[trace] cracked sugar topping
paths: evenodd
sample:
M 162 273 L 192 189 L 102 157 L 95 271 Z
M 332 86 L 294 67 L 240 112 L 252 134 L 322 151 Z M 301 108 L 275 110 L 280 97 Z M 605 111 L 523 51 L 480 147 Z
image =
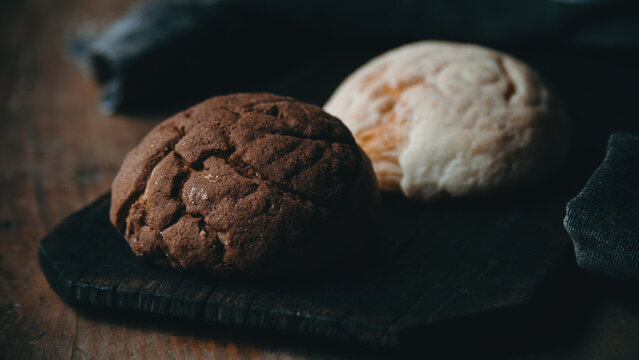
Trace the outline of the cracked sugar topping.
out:
M 568 122 L 540 78 L 527 66 L 511 56 L 476 45 L 429 41 L 424 41 L 403 46 L 376 57 L 350 75 L 336 90 L 324 107 L 326 111 L 342 119 L 353 133 L 358 143 L 371 159 L 381 188 L 387 190 L 400 190 L 408 197 L 425 200 L 444 194 L 456 196 L 504 189 L 537 179 L 547 174 L 563 160 L 568 144 Z
M 324 241 L 327 260 L 343 256 L 355 241 L 333 236 L 336 240 L 316 239 L 320 229 L 329 225 L 338 233 L 358 221 L 349 212 L 358 211 L 361 206 L 377 206 L 377 188 L 369 162 L 343 124 L 316 106 L 269 94 L 239 94 L 210 99 L 170 118 L 153 129 L 127 157 L 113 184 L 111 220 L 128 241 L 136 254 L 180 270 L 203 270 L 211 273 L 222 274 L 238 269 L 249 272 L 259 272 L 284 267 L 281 261 L 300 262 L 281 259 L 283 255 L 293 251 L 303 260 L 305 249 L 318 247 L 315 242 Z M 332 241 L 342 242 L 348 246 L 330 248 Z M 316 266 L 320 259 L 307 264 Z M 371 210 L 363 210 L 362 214 L 370 214 Z

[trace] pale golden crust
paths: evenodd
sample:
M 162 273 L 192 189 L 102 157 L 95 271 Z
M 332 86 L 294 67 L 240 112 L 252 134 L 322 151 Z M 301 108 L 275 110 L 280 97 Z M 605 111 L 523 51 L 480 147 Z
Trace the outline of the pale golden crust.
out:
M 385 190 L 400 190 L 409 197 L 425 200 L 446 193 L 456 196 L 511 187 L 544 176 L 563 159 L 567 148 L 568 126 L 566 119 L 537 75 L 524 64 L 507 55 L 480 46 L 437 42 L 421 42 L 404 46 L 381 55 L 367 63 L 347 78 L 334 93 L 324 107 L 326 111 L 341 118 L 353 133 L 357 141 L 371 159 L 381 188 Z

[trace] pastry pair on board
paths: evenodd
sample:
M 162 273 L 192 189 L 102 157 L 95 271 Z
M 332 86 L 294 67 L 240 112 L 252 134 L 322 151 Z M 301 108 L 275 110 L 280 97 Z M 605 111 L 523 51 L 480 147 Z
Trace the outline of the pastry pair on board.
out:
M 427 200 L 446 194 L 454 197 L 509 189 L 542 178 L 558 166 L 567 152 L 568 123 L 546 87 L 530 68 L 510 56 L 478 46 L 436 42 L 419 42 L 395 49 L 373 59 L 349 76 L 338 88 L 322 109 L 290 98 L 267 94 L 239 94 L 212 98 L 178 114 L 158 125 L 128 154 L 112 186 L 111 221 L 126 238 L 135 254 L 179 270 L 192 270 L 223 275 L 238 271 L 259 274 L 282 274 L 326 269 L 363 254 L 362 249 L 383 247 L 376 225 L 380 223 L 379 189 L 401 192 L 411 199 Z

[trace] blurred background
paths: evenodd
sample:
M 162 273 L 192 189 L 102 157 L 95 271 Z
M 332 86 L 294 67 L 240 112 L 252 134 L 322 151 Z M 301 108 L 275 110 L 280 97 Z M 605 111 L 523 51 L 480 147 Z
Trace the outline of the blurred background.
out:
M 572 152 L 561 176 L 566 177 L 558 194 L 565 201 L 577 194 L 604 156 L 607 139 L 612 132 L 639 134 L 639 1 L 627 0 L 306 0 L 193 0 L 189 1 L 73 0 L 2 0 L 0 10 L 0 358 L 56 357 L 91 358 L 97 357 L 161 357 L 206 358 L 323 358 L 361 355 L 363 350 L 329 344 L 299 346 L 303 341 L 275 342 L 263 334 L 247 336 L 231 330 L 213 330 L 177 322 L 137 319 L 70 308 L 51 291 L 38 266 L 37 242 L 69 214 L 106 192 L 126 153 L 159 121 L 173 113 L 210 96 L 229 93 L 267 91 L 322 105 L 346 76 L 373 57 L 402 44 L 429 39 L 476 43 L 510 53 L 535 68 L 562 102 L 573 124 Z M 633 286 L 592 279 L 583 289 L 579 327 L 550 347 L 526 349 L 527 354 L 508 352 L 512 358 L 636 358 L 639 354 L 639 309 Z M 387 355 L 373 350 L 368 355 Z
M 615 131 L 634 131 L 636 122 L 634 106 L 635 84 L 639 79 L 639 71 L 636 66 L 639 52 L 639 5 L 634 1 L 612 0 L 493 0 L 489 1 L 455 0 L 385 0 L 363 1 L 310 0 L 304 1 L 280 0 L 265 2 L 257 0 L 195 0 L 191 1 L 159 1 L 135 4 L 124 16 L 104 28 L 88 22 L 76 26 L 76 33 L 69 34 L 67 52 L 101 87 L 100 108 L 103 113 L 169 114 L 213 95 L 237 92 L 266 91 L 290 96 L 321 106 L 345 77 L 374 56 L 406 43 L 427 39 L 477 43 L 509 53 L 528 63 L 542 75 L 564 103 L 574 123 L 575 146 L 578 153 L 594 150 L 592 161 L 599 161 L 608 134 Z

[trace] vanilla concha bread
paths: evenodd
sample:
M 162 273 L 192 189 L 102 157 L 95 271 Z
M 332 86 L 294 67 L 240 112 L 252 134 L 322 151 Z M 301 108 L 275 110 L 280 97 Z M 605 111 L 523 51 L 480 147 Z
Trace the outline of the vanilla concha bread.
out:
M 381 190 L 400 190 L 410 198 L 426 200 L 446 193 L 454 197 L 509 189 L 540 179 L 557 167 L 564 158 L 568 147 L 568 121 L 537 74 L 525 64 L 508 55 L 476 45 L 423 41 L 396 48 L 371 60 L 353 73 L 339 86 L 323 108 L 342 120 L 352 132 L 359 144 L 371 159 Z

